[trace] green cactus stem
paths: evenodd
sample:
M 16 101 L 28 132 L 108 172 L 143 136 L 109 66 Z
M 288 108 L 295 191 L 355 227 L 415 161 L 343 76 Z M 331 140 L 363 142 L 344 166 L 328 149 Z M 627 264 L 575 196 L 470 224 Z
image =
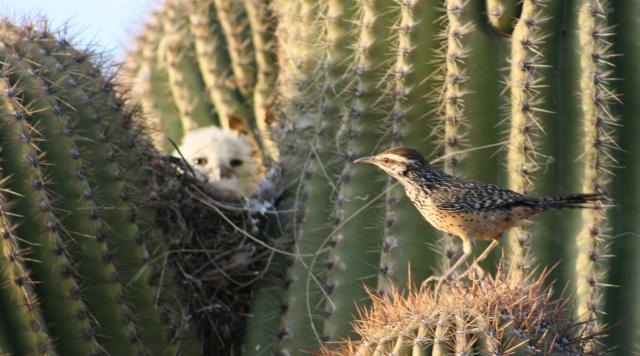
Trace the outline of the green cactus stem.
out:
M 62 83 L 61 90 L 52 85 L 52 80 L 60 80 L 65 78 L 49 72 L 58 62 L 51 58 L 42 58 L 38 53 L 45 52 L 43 48 L 34 44 L 16 44 L 17 50 L 24 56 L 31 51 L 31 58 L 44 66 L 40 69 L 43 79 L 27 77 L 26 73 L 34 69 L 23 65 L 24 98 L 45 110 L 40 111 L 42 126 L 47 133 L 47 140 L 43 141 L 40 146 L 47 154 L 47 158 L 53 162 L 66 162 L 66 164 L 53 164 L 47 171 L 52 177 L 49 189 L 66 198 L 59 201 L 55 208 L 76 213 L 61 220 L 69 234 L 62 235 L 68 250 L 77 262 L 75 267 L 80 275 L 87 278 L 88 282 L 84 283 L 84 294 L 88 304 L 102 306 L 92 312 L 98 324 L 96 335 L 101 345 L 111 352 L 134 355 L 145 346 L 138 342 L 136 329 L 131 322 L 132 314 L 127 305 L 121 300 L 124 290 L 113 262 L 109 258 L 113 253 L 105 242 L 94 238 L 110 228 L 101 218 L 102 213 L 106 208 L 98 204 L 90 193 L 101 189 L 97 184 L 92 184 L 88 180 L 96 178 L 84 173 L 88 165 L 84 159 L 90 155 L 85 151 L 85 146 L 79 143 L 82 138 L 63 133 L 65 129 L 75 132 L 79 129 L 71 119 L 56 114 L 56 109 L 74 102 L 65 97 L 67 91 L 73 92 L 73 88 Z M 78 101 L 74 107 L 80 107 Z M 122 344 L 122 340 L 131 340 Z
M 242 354 L 246 356 L 256 355 L 270 355 L 276 353 L 278 338 L 277 331 L 280 326 L 281 309 L 284 303 L 284 286 L 285 276 L 287 268 L 290 263 L 290 257 L 275 251 L 269 259 L 268 269 L 263 278 L 256 282 L 255 289 L 255 294 L 253 298 L 251 314 L 247 319 L 247 323 Z
M 362 307 L 367 305 L 366 287 L 375 286 L 380 257 L 378 251 L 385 230 L 378 220 L 383 214 L 383 206 L 373 201 L 384 194 L 384 180 L 375 170 L 360 164 L 354 164 L 353 160 L 362 156 L 375 154 L 379 148 L 380 133 L 378 128 L 387 115 L 381 110 L 380 93 L 375 89 L 379 82 L 389 70 L 390 62 L 385 62 L 384 57 L 390 45 L 389 38 L 385 34 L 392 25 L 396 3 L 380 0 L 359 2 L 355 22 L 357 27 L 357 41 L 354 48 L 354 59 L 347 76 L 352 77 L 352 84 L 348 89 L 351 96 L 346 105 L 338 135 L 338 148 L 341 152 L 342 165 L 335 211 L 337 225 L 331 237 L 328 261 L 329 270 L 327 274 L 327 298 L 325 305 L 323 337 L 329 342 L 348 337 L 352 334 L 350 324 L 356 316 L 356 302 Z
M 607 25 L 606 3 L 598 0 L 580 1 L 578 17 L 578 33 L 580 56 L 580 92 L 584 135 L 583 148 L 584 152 L 583 157 L 582 190 L 586 192 L 604 192 L 610 179 L 610 169 L 612 162 L 610 150 L 617 147 L 611 127 L 618 121 L 613 116 L 610 103 L 618 99 L 609 84 L 613 70 L 610 38 L 613 30 Z M 578 254 L 575 267 L 577 288 L 576 295 L 577 308 L 575 314 L 577 319 L 586 323 L 587 332 L 593 333 L 601 330 L 601 315 L 603 308 L 603 288 L 606 271 L 604 260 L 608 252 L 608 229 L 605 207 L 600 203 L 593 209 L 582 210 L 582 229 L 576 238 L 576 247 Z
M 304 206 L 308 199 L 303 192 L 308 178 L 307 171 L 309 163 L 312 159 L 310 130 L 316 124 L 318 106 L 316 98 L 310 96 L 317 66 L 319 49 L 314 46 L 318 41 L 320 20 L 318 16 L 318 2 L 309 0 L 281 1 L 274 3 L 280 15 L 278 25 L 280 71 L 278 87 L 282 102 L 281 109 L 287 117 L 289 125 L 285 128 L 291 146 L 281 147 L 280 156 L 281 160 L 289 159 L 294 164 L 291 191 L 291 197 L 295 200 L 292 227 L 294 239 L 293 251 L 296 255 L 292 260 L 285 279 L 286 294 L 281 326 L 279 333 L 281 339 L 277 347 L 281 353 L 293 355 L 304 350 L 312 350 L 317 347 L 319 342 L 314 334 L 321 330 L 319 319 L 323 285 L 315 280 L 307 290 L 307 275 L 319 276 L 322 269 L 321 264 L 311 265 L 312 257 L 323 241 L 317 235 L 309 236 L 300 232 L 299 224 L 303 222 Z M 295 24 L 304 24 L 299 29 Z
M 141 151 L 150 147 L 142 128 L 133 122 L 136 114 L 123 106 L 122 100 L 115 95 L 113 78 L 103 78 L 99 67 L 92 63 L 92 52 L 75 50 L 68 41 L 55 39 L 45 28 L 30 27 L 20 28 L 3 22 L 3 44 L 0 51 L 3 61 L 2 129 L 0 133 L 2 145 L 2 172 L 13 175 L 7 187 L 21 196 L 11 208 L 12 219 L 19 217 L 19 227 L 13 231 L 29 249 L 25 261 L 32 270 L 37 293 L 56 349 L 61 354 L 88 354 L 105 352 L 123 354 L 153 353 L 159 355 L 175 354 L 178 349 L 186 355 L 197 354 L 198 340 L 183 337 L 183 332 L 169 334 L 169 328 L 162 324 L 156 298 L 159 290 L 149 285 L 150 268 L 144 258 L 143 235 L 151 225 L 138 219 L 138 212 L 148 194 L 143 183 L 145 164 Z M 140 216 L 149 217 L 146 208 Z M 197 345 L 194 353 L 188 344 Z
M 540 110 L 541 100 L 539 93 L 540 84 L 542 79 L 540 73 L 541 61 L 539 47 L 541 41 L 540 26 L 542 19 L 540 15 L 541 1 L 532 1 L 524 0 L 521 16 L 513 32 L 512 39 L 511 62 L 509 82 L 511 106 L 510 116 L 511 120 L 507 157 L 508 185 L 510 189 L 527 194 L 532 193 L 534 187 L 533 182 L 535 172 L 539 169 L 538 144 L 535 136 L 545 132 L 541 126 L 538 114 Z M 516 227 L 511 230 L 508 237 L 510 252 L 511 267 L 514 271 L 512 276 L 516 282 L 525 275 L 532 266 L 532 257 L 530 249 L 532 233 L 528 227 Z
M 609 283 L 620 287 L 606 289 L 606 320 L 609 325 L 625 320 L 624 325 L 610 332 L 609 344 L 618 346 L 616 352 L 622 355 L 637 352 L 637 332 L 640 328 L 640 319 L 627 317 L 631 315 L 640 315 L 640 305 L 637 297 L 640 293 L 640 281 L 636 278 L 640 265 L 637 253 L 640 249 L 640 240 L 635 237 L 640 235 L 640 225 L 637 218 L 639 213 L 640 191 L 637 183 L 640 179 L 640 141 L 637 136 L 640 131 L 640 121 L 637 116 L 640 111 L 640 101 L 631 97 L 620 106 L 620 116 L 623 127 L 618 133 L 619 140 L 617 141 L 622 149 L 616 152 L 617 168 L 608 189 L 613 195 L 615 206 L 610 209 L 612 236 L 616 236 L 611 251 L 615 256 L 615 262 L 610 264 Z M 622 93 L 640 93 L 640 73 L 636 64 L 640 62 L 640 43 L 634 37 L 627 35 L 640 32 L 640 4 L 632 2 L 616 2 L 611 19 L 617 24 L 615 28 L 615 52 L 624 54 L 616 58 L 615 77 L 625 79 L 617 82 L 616 89 Z

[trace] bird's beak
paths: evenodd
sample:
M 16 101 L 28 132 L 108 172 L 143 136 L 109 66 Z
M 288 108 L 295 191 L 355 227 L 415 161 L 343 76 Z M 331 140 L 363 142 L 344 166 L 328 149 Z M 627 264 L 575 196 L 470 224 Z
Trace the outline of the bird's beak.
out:
M 225 179 L 229 179 L 232 178 L 234 173 L 232 168 L 228 165 L 223 163 L 220 163 L 219 166 L 219 170 L 221 178 Z
M 359 158 L 355 160 L 354 159 L 354 163 L 366 163 L 373 164 L 375 161 L 375 156 L 366 156 L 364 157 Z

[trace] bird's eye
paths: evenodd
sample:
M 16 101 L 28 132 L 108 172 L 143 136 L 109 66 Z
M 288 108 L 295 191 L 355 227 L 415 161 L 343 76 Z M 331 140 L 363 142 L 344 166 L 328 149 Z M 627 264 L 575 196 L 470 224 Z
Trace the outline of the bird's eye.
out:
M 230 166 L 235 167 L 243 164 L 243 161 L 239 159 L 231 159 L 229 162 Z
M 388 164 L 390 162 L 389 158 L 384 157 L 382 161 L 384 162 L 382 163 Z
M 194 159 L 193 158 L 193 163 L 200 166 L 206 165 L 208 162 L 207 158 L 203 157 L 198 157 Z

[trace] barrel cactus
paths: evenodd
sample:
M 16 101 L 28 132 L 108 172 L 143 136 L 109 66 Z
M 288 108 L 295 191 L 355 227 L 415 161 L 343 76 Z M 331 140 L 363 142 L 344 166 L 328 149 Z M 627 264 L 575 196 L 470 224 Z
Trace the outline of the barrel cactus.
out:
M 606 348 L 599 352 L 588 351 L 601 340 L 598 334 L 576 333 L 575 329 L 581 326 L 564 317 L 568 314 L 566 298 L 556 299 L 551 291 L 543 286 L 545 273 L 535 279 L 530 275 L 522 277 L 525 283 L 515 284 L 510 282 L 509 272 L 500 269 L 496 274 L 470 284 L 454 284 L 437 292 L 425 289 L 409 291 L 406 296 L 396 290 L 383 296 L 371 294 L 373 305 L 355 326 L 360 338 L 357 342 L 349 342 L 336 352 L 324 351 L 328 355 L 372 355 L 383 354 L 406 355 L 442 355 L 454 353 L 461 355 L 474 354 L 495 355 L 520 353 L 549 354 L 605 354 Z

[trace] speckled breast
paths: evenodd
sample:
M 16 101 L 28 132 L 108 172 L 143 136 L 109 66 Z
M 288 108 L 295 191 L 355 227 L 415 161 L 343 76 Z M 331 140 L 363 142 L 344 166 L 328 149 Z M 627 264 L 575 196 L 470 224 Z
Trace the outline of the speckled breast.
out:
M 421 204 L 420 210 L 425 219 L 437 229 L 457 236 L 475 239 L 498 239 L 504 231 L 519 224 L 523 220 L 536 214 L 539 212 L 527 207 L 519 207 L 511 209 L 499 209 L 468 211 L 446 211 L 437 209 L 430 201 Z

